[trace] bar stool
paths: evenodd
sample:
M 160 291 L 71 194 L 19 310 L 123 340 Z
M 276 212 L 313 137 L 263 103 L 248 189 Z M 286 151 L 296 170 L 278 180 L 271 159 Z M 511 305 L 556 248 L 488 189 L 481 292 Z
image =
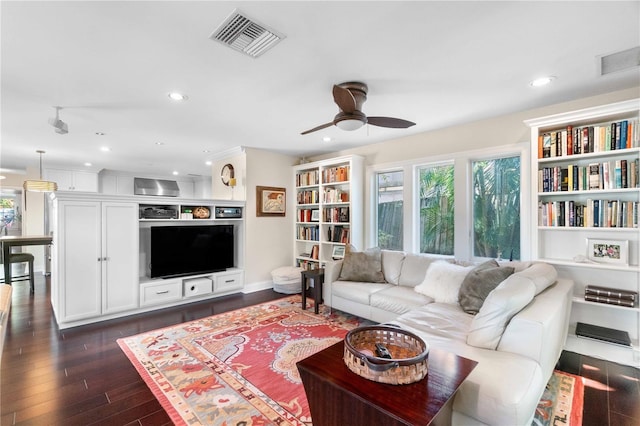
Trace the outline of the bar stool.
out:
M 30 282 L 30 291 L 32 295 L 34 292 L 34 271 L 33 267 L 34 263 L 34 256 L 30 253 L 9 253 L 9 263 L 14 264 L 27 262 L 28 264 L 29 273 L 17 276 L 12 276 L 10 281 L 23 281 L 28 279 Z M 0 281 L 2 283 L 6 282 L 3 277 Z

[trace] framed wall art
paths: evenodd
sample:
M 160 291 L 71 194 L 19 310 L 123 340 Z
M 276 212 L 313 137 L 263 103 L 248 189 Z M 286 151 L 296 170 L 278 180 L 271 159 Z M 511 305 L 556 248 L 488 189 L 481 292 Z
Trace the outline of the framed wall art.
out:
M 624 265 L 628 265 L 628 240 L 593 239 L 589 238 L 587 240 L 587 256 L 589 260 L 600 263 L 612 263 Z
M 286 212 L 286 188 L 272 187 L 260 186 L 256 186 L 256 209 L 257 207 L 256 215 L 259 217 L 267 217 L 274 216 L 272 217 L 285 216 Z

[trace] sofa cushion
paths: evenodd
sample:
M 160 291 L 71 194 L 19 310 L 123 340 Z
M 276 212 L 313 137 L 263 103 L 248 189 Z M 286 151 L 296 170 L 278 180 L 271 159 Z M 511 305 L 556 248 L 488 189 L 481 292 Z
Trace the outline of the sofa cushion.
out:
M 428 268 L 433 261 L 438 260 L 438 258 L 424 254 L 406 254 L 402 266 L 402 271 L 397 284 L 407 286 L 414 287 L 423 282 Z
M 514 272 L 514 268 L 509 266 L 500 267 L 496 261 L 492 259 L 477 266 L 468 273 L 461 284 L 458 296 L 458 301 L 463 310 L 468 313 L 477 314 L 489 293 L 503 281 Z
M 461 284 L 473 266 L 461 266 L 443 260 L 439 260 L 431 263 L 426 272 L 426 275 L 422 283 L 415 287 L 415 291 L 430 297 L 439 303 L 445 303 L 458 304 L 458 295 Z
M 382 269 L 386 282 L 397 285 L 399 283 L 399 279 L 401 272 L 404 260 L 406 254 L 402 251 L 382 250 L 381 255 Z
M 478 313 L 473 319 L 467 339 L 467 343 L 472 346 L 495 350 L 505 329 L 507 324 L 515 314 L 519 312 L 532 301 L 535 294 L 535 285 L 529 280 L 520 278 L 518 274 L 513 274 L 500 284 L 488 295 Z
M 352 281 L 337 281 L 332 284 L 332 295 L 341 297 L 348 300 L 366 305 L 370 305 L 370 299 L 371 295 L 377 292 L 393 287 L 393 285 L 386 283 L 354 282 Z
M 339 279 L 345 281 L 369 282 L 374 283 L 381 283 L 385 282 L 384 276 L 382 272 L 381 252 L 380 248 L 376 247 L 368 249 L 362 252 L 355 251 L 351 245 L 347 245 L 343 262 L 342 268 Z
M 416 293 L 412 287 L 394 285 L 396 286 L 370 294 L 370 305 L 383 310 L 399 314 L 403 314 L 413 309 L 434 302 L 433 298 Z

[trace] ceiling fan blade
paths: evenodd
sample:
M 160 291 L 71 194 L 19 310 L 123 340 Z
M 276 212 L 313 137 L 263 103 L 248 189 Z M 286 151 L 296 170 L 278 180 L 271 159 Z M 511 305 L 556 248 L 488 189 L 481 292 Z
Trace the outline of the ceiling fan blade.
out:
M 350 114 L 354 112 L 357 107 L 357 103 L 355 98 L 351 91 L 337 85 L 333 85 L 333 96 L 335 102 L 344 113 Z
M 372 125 L 389 128 L 407 128 L 415 125 L 416 123 L 409 121 L 401 119 L 389 117 L 367 117 L 367 122 Z
M 301 135 L 305 135 L 334 125 L 334 123 L 333 122 L 329 122 L 316 127 L 306 131 L 302 132 Z

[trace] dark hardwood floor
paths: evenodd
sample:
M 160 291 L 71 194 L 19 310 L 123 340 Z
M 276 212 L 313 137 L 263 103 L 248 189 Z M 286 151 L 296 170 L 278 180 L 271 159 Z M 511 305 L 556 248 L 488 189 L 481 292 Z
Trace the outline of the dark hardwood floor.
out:
M 235 295 L 86 326 L 63 330 L 57 328 L 50 304 L 47 280 L 38 275 L 35 295 L 30 296 L 27 282 L 15 283 L 11 311 L 1 363 L 0 406 L 0 425 L 160 425 L 171 424 L 168 417 L 116 343 L 118 338 L 220 313 L 285 296 L 269 290 L 245 295 Z M 564 352 L 558 368 L 588 378 L 585 393 L 584 425 L 640 425 L 640 372 L 636 369 Z

